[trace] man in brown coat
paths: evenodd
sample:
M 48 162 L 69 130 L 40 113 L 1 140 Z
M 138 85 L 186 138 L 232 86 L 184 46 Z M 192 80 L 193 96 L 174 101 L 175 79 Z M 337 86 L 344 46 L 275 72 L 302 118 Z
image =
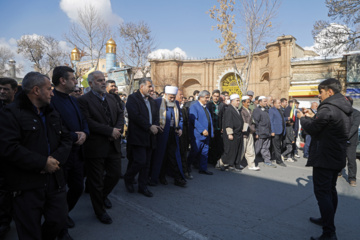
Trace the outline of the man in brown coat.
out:
M 243 135 L 243 147 L 242 156 L 241 158 L 245 157 L 247 161 L 249 170 L 258 171 L 261 169 L 255 165 L 255 158 L 254 141 L 253 134 L 255 131 L 255 127 L 252 121 L 251 114 L 252 114 L 250 108 L 249 110 L 250 100 L 248 96 L 244 96 L 243 98 L 242 96 L 242 106 L 240 110 L 244 122 Z

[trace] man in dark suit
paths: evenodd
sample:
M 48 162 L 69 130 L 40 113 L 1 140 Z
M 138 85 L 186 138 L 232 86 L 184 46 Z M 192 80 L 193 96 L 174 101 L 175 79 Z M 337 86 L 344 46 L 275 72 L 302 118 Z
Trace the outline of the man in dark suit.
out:
M 283 161 L 281 154 L 282 145 L 283 137 L 285 136 L 286 132 L 286 122 L 289 118 L 285 118 L 280 108 L 281 104 L 279 99 L 274 99 L 273 104 L 273 108 L 272 106 L 269 110 L 269 115 L 271 126 L 271 132 L 273 148 L 275 159 L 277 164 L 280 166 L 286 167 L 286 165 Z
M 2 172 L 3 168 L 0 168 L 0 239 L 5 238 L 5 234 L 10 230 L 10 225 L 12 218 L 12 197 L 10 192 L 5 189 L 5 184 L 4 173 Z M 17 81 L 11 78 L 0 78 L 0 110 L 10 103 L 14 101 L 15 97 L 18 87 Z
M 77 82 L 73 69 L 67 66 L 57 66 L 53 71 L 52 81 L 55 86 L 53 93 L 54 95 L 51 100 L 51 103 L 55 110 L 59 112 L 62 118 L 64 124 L 69 130 L 73 141 L 72 150 L 66 163 L 64 166 L 64 172 L 68 187 L 67 200 L 69 212 L 74 208 L 80 197 L 82 195 L 84 182 L 84 167 L 83 144 L 89 135 L 89 131 L 87 122 L 83 116 L 78 105 L 76 98 L 69 95 L 75 89 Z M 68 232 L 68 228 L 73 228 L 75 224 L 69 215 L 67 225 L 63 230 L 58 237 L 58 240 L 67 239 L 72 239 Z
M 211 116 L 214 129 L 214 138 L 210 139 L 210 143 L 209 156 L 208 163 L 215 165 L 216 165 L 217 162 L 221 157 L 224 151 L 224 145 L 222 135 L 222 123 L 224 108 L 224 103 L 220 102 L 220 90 L 214 90 L 212 93 L 212 100 L 210 101 L 206 104 L 207 108 L 209 111 Z
M 93 207 L 97 218 L 103 223 L 108 224 L 112 224 L 112 220 L 104 208 L 111 208 L 112 205 L 108 197 L 120 178 L 121 172 L 121 134 L 123 130 L 124 122 L 124 114 L 115 98 L 106 92 L 106 87 L 104 74 L 98 70 L 89 74 L 88 79 L 91 91 L 79 98 L 78 101 L 83 114 L 87 120 L 90 132 L 90 136 L 84 145 L 86 163 L 87 183 Z
M 134 189 L 133 183 L 136 175 L 139 174 L 138 179 L 138 192 L 143 194 L 148 197 L 152 197 L 153 193 L 148 190 L 147 186 L 151 157 L 153 151 L 156 147 L 156 134 L 162 130 L 159 125 L 159 111 L 154 100 L 150 96 L 149 92 L 153 89 L 152 81 L 148 79 L 141 79 L 139 82 L 140 90 L 130 95 L 129 96 L 126 104 L 126 108 L 128 113 L 128 118 L 129 122 L 128 127 L 127 155 L 129 159 L 129 163 L 126 174 L 124 176 L 125 185 L 128 192 L 133 193 Z

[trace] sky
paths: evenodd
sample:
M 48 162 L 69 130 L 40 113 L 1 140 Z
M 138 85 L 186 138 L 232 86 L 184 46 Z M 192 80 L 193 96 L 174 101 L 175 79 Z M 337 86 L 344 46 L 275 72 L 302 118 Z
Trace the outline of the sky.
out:
M 114 30 L 115 40 L 118 34 L 116 30 L 119 23 L 131 21 L 133 22 L 144 21 L 149 25 L 156 42 L 156 49 L 163 49 L 181 51 L 189 58 L 209 58 L 220 57 L 221 53 L 215 41 L 220 35 L 216 30 L 210 30 L 217 23 L 206 13 L 213 5 L 217 4 L 217 0 L 184 0 L 180 1 L 170 0 L 134 0 L 130 1 L 118 0 L 11 0 L 0 0 L 0 14 L 3 18 L 0 22 L 0 46 L 4 45 L 12 49 L 15 54 L 15 60 L 24 65 L 26 70 L 30 70 L 31 64 L 20 55 L 16 54 L 16 41 L 24 35 L 49 35 L 55 37 L 58 41 L 65 41 L 64 35 L 68 30 L 72 22 L 76 20 L 76 8 L 82 6 L 86 3 L 94 4 L 112 26 Z M 311 34 L 315 20 L 330 20 L 327 16 L 328 11 L 323 0 L 282 0 L 277 16 L 272 23 L 273 29 L 269 42 L 276 41 L 276 36 L 287 35 L 293 35 L 297 40 L 297 44 L 303 47 L 309 47 L 313 45 L 314 41 Z M 73 46 L 63 42 L 64 48 L 72 50 Z

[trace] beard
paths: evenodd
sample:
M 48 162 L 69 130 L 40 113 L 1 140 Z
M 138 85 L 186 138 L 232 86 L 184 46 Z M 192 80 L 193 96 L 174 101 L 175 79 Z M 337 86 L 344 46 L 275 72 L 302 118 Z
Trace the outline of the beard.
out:
M 176 103 L 175 105 L 175 100 L 174 102 L 170 102 L 170 101 L 166 99 L 165 98 L 167 107 L 175 107 Z

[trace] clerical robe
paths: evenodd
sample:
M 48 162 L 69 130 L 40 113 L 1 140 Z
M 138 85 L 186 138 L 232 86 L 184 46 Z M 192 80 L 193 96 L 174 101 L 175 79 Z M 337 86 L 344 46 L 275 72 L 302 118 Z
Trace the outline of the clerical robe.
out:
M 223 135 L 224 149 L 224 153 L 222 157 L 222 161 L 225 165 L 234 166 L 239 166 L 241 161 L 241 155 L 243 140 L 243 127 L 244 123 L 241 115 L 239 111 L 234 106 L 230 105 L 226 108 L 223 118 Z M 233 140 L 229 140 L 228 135 L 233 135 Z

